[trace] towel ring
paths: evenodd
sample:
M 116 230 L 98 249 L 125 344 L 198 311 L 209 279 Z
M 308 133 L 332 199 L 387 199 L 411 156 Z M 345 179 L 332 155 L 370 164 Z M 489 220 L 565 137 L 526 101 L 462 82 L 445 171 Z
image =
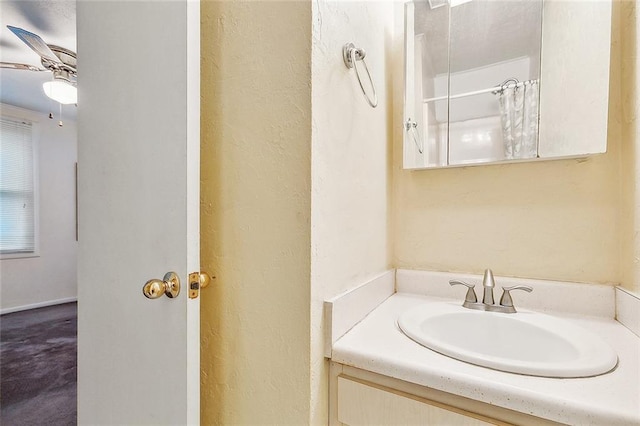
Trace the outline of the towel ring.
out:
M 343 59 L 346 66 L 348 69 L 354 68 L 358 82 L 365 98 L 371 107 L 375 108 L 377 106 L 378 102 L 376 91 L 372 78 L 365 61 L 364 60 L 366 53 L 362 48 L 355 48 L 354 43 L 348 43 L 343 46 Z M 363 64 L 373 91 L 373 99 L 367 94 L 365 89 L 361 80 L 360 74 L 356 65 L 356 61 L 362 61 Z
M 417 132 L 417 128 L 418 124 L 417 122 L 411 120 L 409 117 L 405 123 L 405 130 L 409 133 L 410 133 L 417 148 L 419 153 L 423 155 L 424 149 L 425 148 L 418 143 L 418 138 L 416 137 L 417 133 L 418 135 L 419 138 L 419 134 Z

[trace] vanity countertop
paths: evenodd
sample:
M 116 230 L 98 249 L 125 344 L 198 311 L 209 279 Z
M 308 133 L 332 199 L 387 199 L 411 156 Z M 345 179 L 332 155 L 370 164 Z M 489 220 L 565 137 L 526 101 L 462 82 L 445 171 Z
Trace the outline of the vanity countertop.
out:
M 567 321 L 588 329 L 606 341 L 618 353 L 619 361 L 617 368 L 610 373 L 595 377 L 563 379 L 527 376 L 503 372 L 473 365 L 444 356 L 418 344 L 405 336 L 395 323 L 399 315 L 418 305 L 453 300 L 436 297 L 397 292 L 381 304 L 359 323 L 333 344 L 331 359 L 336 362 L 420 385 L 562 423 L 588 425 L 640 425 L 640 338 L 614 319 L 599 317 L 553 314 Z

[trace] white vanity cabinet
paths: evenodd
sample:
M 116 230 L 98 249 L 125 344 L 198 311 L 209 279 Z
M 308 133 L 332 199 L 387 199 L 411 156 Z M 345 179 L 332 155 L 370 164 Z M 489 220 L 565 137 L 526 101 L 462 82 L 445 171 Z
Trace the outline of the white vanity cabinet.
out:
M 495 424 L 507 424 L 500 422 L 486 421 L 473 414 L 418 397 L 371 383 L 361 381 L 341 375 L 337 380 L 338 408 L 338 420 L 342 423 L 350 426 L 363 425 L 436 425 L 459 426 L 481 426 Z
M 330 398 L 330 426 L 343 425 L 354 426 L 363 425 L 419 425 L 442 426 L 524 425 L 544 426 L 561 424 L 523 413 L 498 407 L 493 405 L 444 392 L 352 367 L 332 362 L 331 367 Z

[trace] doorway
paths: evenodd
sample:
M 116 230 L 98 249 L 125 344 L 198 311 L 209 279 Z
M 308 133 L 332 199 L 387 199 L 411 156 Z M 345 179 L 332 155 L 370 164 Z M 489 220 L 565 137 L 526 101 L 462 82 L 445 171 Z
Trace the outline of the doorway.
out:
M 2 47 L 2 65 L 0 69 L 0 114 L 2 118 L 2 130 L 0 134 L 0 170 L 0 312 L 1 424 L 76 424 L 77 272 L 77 231 L 76 188 L 77 138 L 75 104 L 62 105 L 46 96 L 42 84 L 51 82 L 54 73 L 46 71 L 46 65 L 32 48 L 6 26 L 10 25 L 37 34 L 47 44 L 76 51 L 75 1 L 29 2 L 12 0 L 3 2 L 0 18 L 0 43 Z

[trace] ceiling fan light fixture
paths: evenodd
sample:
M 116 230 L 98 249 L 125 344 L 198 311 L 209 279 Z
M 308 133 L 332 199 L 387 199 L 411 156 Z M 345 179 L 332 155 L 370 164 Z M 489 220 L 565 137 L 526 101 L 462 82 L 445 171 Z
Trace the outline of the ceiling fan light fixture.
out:
M 53 100 L 62 104 L 77 104 L 77 88 L 71 83 L 63 79 L 54 79 L 54 80 L 43 83 L 43 89 L 46 95 Z

